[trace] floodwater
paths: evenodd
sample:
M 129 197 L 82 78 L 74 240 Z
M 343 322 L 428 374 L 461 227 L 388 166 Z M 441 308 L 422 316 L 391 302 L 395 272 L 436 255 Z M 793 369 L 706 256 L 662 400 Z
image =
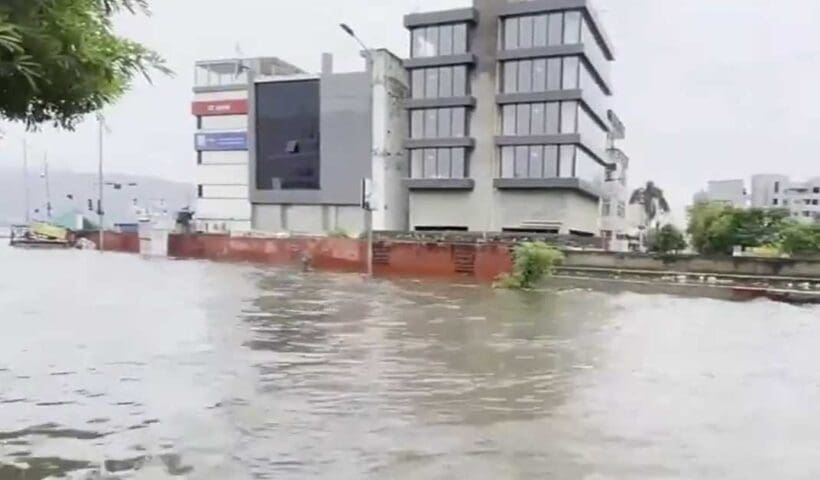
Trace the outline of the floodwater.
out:
M 410 282 L 364 281 L 357 276 L 299 272 L 239 265 L 141 259 L 136 256 L 90 252 L 22 251 L 0 247 L 0 480 L 56 478 L 325 479 L 671 479 L 817 479 L 820 473 L 820 309 L 765 302 L 746 303 L 574 290 L 545 293 L 498 292 L 482 287 Z

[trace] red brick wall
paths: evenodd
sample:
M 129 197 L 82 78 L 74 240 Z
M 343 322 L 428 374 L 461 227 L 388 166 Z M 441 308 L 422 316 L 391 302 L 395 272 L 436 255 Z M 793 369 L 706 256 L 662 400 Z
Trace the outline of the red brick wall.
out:
M 492 282 L 498 275 L 512 270 L 512 258 L 508 247 L 500 244 L 471 244 L 404 242 L 382 242 L 374 245 L 374 273 L 382 275 L 418 276 L 446 278 L 472 278 L 485 282 Z

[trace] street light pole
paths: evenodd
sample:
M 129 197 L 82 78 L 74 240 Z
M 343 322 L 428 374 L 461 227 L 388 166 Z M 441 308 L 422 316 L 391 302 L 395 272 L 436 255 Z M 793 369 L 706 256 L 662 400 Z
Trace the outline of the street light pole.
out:
M 28 165 L 27 142 L 25 138 L 23 140 L 23 165 L 24 197 L 25 217 L 25 221 L 26 225 L 29 225 L 31 220 L 30 209 L 30 195 L 29 186 Z
M 363 182 L 363 189 L 366 185 L 370 185 L 369 191 L 363 191 L 363 206 L 366 212 L 367 246 L 366 258 L 367 266 L 367 275 L 372 278 L 373 274 L 373 205 L 370 198 L 364 198 L 364 196 L 372 196 L 373 184 L 372 179 L 371 182 Z M 372 112 L 374 97 L 373 91 L 375 86 L 374 77 L 373 79 L 375 64 L 371 49 L 365 45 L 363 41 L 358 37 L 353 29 L 345 23 L 341 23 L 339 26 L 345 33 L 356 41 L 363 49 L 362 53 L 365 57 L 367 61 L 367 72 L 369 79 L 370 105 L 371 111 L 371 132 L 372 130 Z M 371 158 L 371 178 L 372 176 L 372 160 Z

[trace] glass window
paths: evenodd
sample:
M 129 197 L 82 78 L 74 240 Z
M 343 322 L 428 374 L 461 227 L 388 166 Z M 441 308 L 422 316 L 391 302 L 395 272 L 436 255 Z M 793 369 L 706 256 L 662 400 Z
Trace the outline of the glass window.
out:
M 504 64 L 504 93 L 518 93 L 518 63 L 511 61 Z
M 439 28 L 435 26 L 426 28 L 426 39 L 428 43 L 427 51 L 425 56 L 436 56 L 440 53 L 438 52 L 439 40 Z
M 539 59 L 533 61 L 533 77 L 532 92 L 542 92 L 546 91 L 546 71 L 547 59 Z
M 425 69 L 425 94 L 426 98 L 437 98 L 438 90 L 438 69 L 435 68 Z
M 452 137 L 460 138 L 465 136 L 466 130 L 466 109 L 462 107 L 452 109 Z
M 516 146 L 515 149 L 515 155 L 514 178 L 526 178 L 529 166 L 529 146 Z
M 453 148 L 451 154 L 452 155 L 451 162 L 451 172 L 452 178 L 465 178 L 467 174 L 465 166 L 465 148 Z
M 516 127 L 516 135 L 530 135 L 530 117 L 531 113 L 529 104 L 517 104 Z
M 533 46 L 538 47 L 542 47 L 547 45 L 547 15 L 539 15 L 534 18 L 533 23 Z
M 502 124 L 503 135 L 516 135 L 516 105 L 504 105 L 502 108 L 503 126 Z
M 577 116 L 578 106 L 577 102 L 561 102 L 561 134 L 577 133 Z
M 467 93 L 467 71 L 466 66 L 454 66 L 453 69 L 453 82 L 452 95 L 457 97 L 461 96 L 465 96 Z
M 425 50 L 425 43 L 426 41 L 425 36 L 426 30 L 423 28 L 416 28 L 412 30 L 412 57 L 419 57 L 423 56 L 422 54 Z
M 514 178 L 515 154 L 515 148 L 506 146 L 502 147 L 502 151 L 501 174 L 502 178 Z
M 566 44 L 575 44 L 580 43 L 581 33 L 581 12 L 577 11 L 565 12 L 563 43 Z
M 543 176 L 546 178 L 552 178 L 557 176 L 559 148 L 557 145 L 548 145 L 544 147 L 544 167 Z
M 556 134 L 559 132 L 560 120 L 560 103 L 556 102 L 548 102 L 545 107 L 546 119 L 546 134 Z
M 518 26 L 519 24 L 518 18 L 509 18 L 505 20 L 505 42 L 504 40 L 506 50 L 513 50 L 518 48 L 518 44 L 519 30 Z
M 528 178 L 543 178 L 543 156 L 544 148 L 541 146 L 531 146 L 529 151 Z
M 424 138 L 424 111 L 420 110 L 413 110 L 411 114 L 411 138 Z
M 438 138 L 448 138 L 452 136 L 452 110 L 447 108 L 443 108 L 438 110 Z
M 563 31 L 562 27 L 563 21 L 563 13 L 554 13 L 549 15 L 548 36 L 548 45 L 561 45 L 563 38 Z
M 607 217 L 611 215 L 611 201 L 609 200 L 603 200 L 601 206 L 601 215 L 605 217 Z
M 442 149 L 438 149 L 437 170 L 437 178 L 450 178 L 450 156 L 451 150 L 447 148 Z
M 419 99 L 424 98 L 425 94 L 424 84 L 425 74 L 424 69 L 418 69 L 412 71 L 412 97 L 415 99 Z
M 531 108 L 531 128 L 530 130 L 532 135 L 542 135 L 546 133 L 545 124 L 545 104 L 537 103 L 539 104 L 533 104 Z
M 466 24 L 458 24 L 454 26 L 453 35 L 453 54 L 462 54 L 467 52 L 467 28 Z
M 561 69 L 561 58 L 551 58 L 547 60 L 547 91 L 555 91 L 561 89 L 561 80 L 562 76 Z
M 533 45 L 533 17 L 529 16 L 519 18 L 519 42 L 518 44 L 519 48 L 531 48 Z
M 438 117 L 436 109 L 430 109 L 425 111 L 425 120 L 424 137 L 429 139 L 436 138 L 437 132 L 437 119 Z
M 453 71 L 452 67 L 444 67 L 439 70 L 439 97 L 442 98 L 452 97 L 453 91 Z
M 604 167 L 591 157 L 587 152 L 580 148 L 576 148 L 576 159 L 575 176 L 586 181 L 594 184 L 599 183 L 603 180 L 604 172 Z
M 532 91 L 532 74 L 533 60 L 524 60 L 519 62 L 518 87 L 518 93 L 527 93 Z
M 436 161 L 437 155 L 435 149 L 424 149 L 424 178 L 435 178 L 437 171 L 437 166 Z
M 571 145 L 562 145 L 560 148 L 560 153 L 559 176 L 563 178 L 574 177 L 575 146 Z
M 423 169 L 423 164 L 424 154 L 423 150 L 411 150 L 411 178 L 424 178 Z
M 578 82 L 579 76 L 579 57 L 565 57 L 563 60 L 563 89 L 575 89 L 579 86 Z
M 447 25 L 445 26 L 441 26 L 439 30 L 440 39 L 439 48 L 439 55 L 452 55 L 453 51 L 453 25 Z

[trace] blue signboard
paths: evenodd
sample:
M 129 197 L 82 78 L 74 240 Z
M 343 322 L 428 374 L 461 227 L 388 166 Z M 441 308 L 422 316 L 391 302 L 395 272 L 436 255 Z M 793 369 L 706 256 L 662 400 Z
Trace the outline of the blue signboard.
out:
M 248 150 L 248 143 L 247 132 L 214 132 L 212 133 L 199 133 L 195 134 L 195 149 L 198 151 L 243 151 Z

